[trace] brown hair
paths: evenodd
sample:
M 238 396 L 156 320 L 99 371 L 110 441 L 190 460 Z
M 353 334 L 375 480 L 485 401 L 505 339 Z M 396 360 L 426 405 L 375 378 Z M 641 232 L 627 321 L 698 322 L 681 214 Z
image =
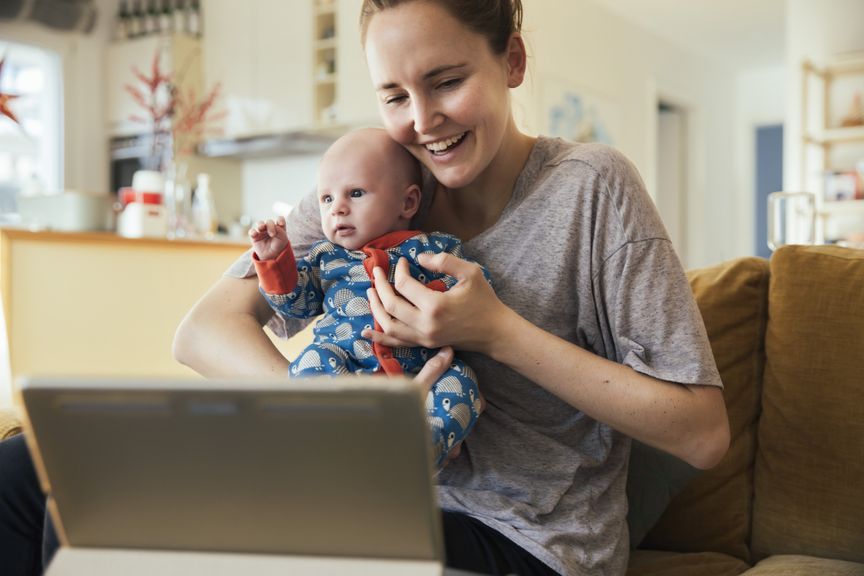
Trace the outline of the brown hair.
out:
M 506 51 L 510 37 L 513 33 L 521 31 L 523 10 L 521 0 L 432 0 L 446 9 L 451 15 L 473 31 L 486 37 L 493 52 L 499 55 Z M 361 43 L 365 46 L 367 30 L 373 16 L 380 12 L 415 0 L 364 0 L 360 15 Z

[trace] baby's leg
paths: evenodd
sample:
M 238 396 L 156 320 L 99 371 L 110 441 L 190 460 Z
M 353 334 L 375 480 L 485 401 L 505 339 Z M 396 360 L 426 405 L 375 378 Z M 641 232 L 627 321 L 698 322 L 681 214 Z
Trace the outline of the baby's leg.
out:
M 427 420 L 432 431 L 436 467 L 441 468 L 449 451 L 465 439 L 475 423 L 480 412 L 480 399 L 476 376 L 472 369 L 459 359 L 455 359 L 447 371 L 432 387 L 427 395 L 426 402 Z
M 349 357 L 347 353 L 336 345 L 328 343 L 311 343 L 290 365 L 288 375 L 292 378 L 322 376 L 336 376 L 354 372 L 349 368 Z

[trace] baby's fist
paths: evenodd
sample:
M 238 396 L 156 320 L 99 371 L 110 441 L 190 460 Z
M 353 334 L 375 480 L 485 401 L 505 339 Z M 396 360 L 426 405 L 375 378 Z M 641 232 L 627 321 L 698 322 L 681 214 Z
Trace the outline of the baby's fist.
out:
M 269 219 L 265 221 L 259 221 L 250 228 L 249 233 L 253 249 L 259 260 L 271 260 L 276 258 L 285 248 L 288 244 L 288 240 L 286 228 L 286 223 L 284 217 L 280 216 L 276 221 Z

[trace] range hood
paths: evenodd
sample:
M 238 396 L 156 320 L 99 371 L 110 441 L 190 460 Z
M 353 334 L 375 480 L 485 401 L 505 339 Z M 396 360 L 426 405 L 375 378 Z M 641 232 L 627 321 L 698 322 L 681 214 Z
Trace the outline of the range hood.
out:
M 333 125 L 324 128 L 253 136 L 240 138 L 218 139 L 209 139 L 198 145 L 198 154 L 202 156 L 240 159 L 261 158 L 271 158 L 304 155 L 320 155 L 339 137 L 354 128 L 353 126 Z

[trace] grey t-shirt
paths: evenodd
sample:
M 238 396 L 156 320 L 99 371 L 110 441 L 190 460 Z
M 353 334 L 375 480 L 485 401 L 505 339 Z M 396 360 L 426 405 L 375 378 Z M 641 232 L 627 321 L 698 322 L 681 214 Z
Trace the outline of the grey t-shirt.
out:
M 525 318 L 545 330 L 598 355 L 660 379 L 687 384 L 722 386 L 702 322 L 680 263 L 655 208 L 632 164 L 613 148 L 594 144 L 573 144 L 557 139 L 539 138 L 497 223 L 464 245 L 465 255 L 488 266 L 498 298 Z M 630 442 L 627 437 L 573 408 L 530 380 L 480 354 L 463 352 L 460 356 L 475 369 L 488 406 L 458 457 L 438 475 L 438 497 L 442 509 L 464 512 L 491 526 L 562 574 L 624 575 L 628 556 L 625 485 Z M 295 250 L 300 254 L 322 236 L 317 205 L 311 195 L 292 213 L 288 227 Z M 254 274 L 246 256 L 227 272 L 238 277 Z M 573 384 L 579 386 L 579 373 L 573 369 Z M 290 335 L 299 325 L 285 327 Z

